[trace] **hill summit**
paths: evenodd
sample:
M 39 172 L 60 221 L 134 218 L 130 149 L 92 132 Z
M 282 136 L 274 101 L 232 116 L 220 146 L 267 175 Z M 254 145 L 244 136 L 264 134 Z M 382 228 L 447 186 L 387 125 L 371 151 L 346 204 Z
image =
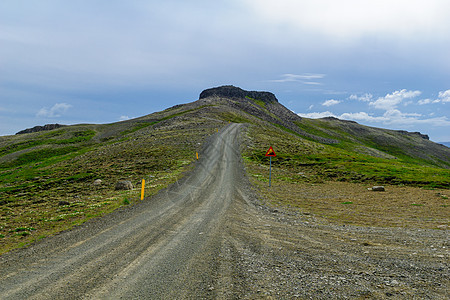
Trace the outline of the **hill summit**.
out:
M 199 100 L 213 96 L 232 98 L 248 98 L 260 100 L 267 103 L 279 102 L 274 94 L 270 92 L 252 91 L 247 91 L 235 86 L 231 85 L 222 86 L 208 89 L 201 92 Z

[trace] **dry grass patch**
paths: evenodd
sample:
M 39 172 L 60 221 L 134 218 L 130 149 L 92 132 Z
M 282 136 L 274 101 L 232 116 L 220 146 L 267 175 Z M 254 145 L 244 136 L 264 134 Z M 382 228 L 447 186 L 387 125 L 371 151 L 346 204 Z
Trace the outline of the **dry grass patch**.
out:
M 269 188 L 266 179 L 253 175 L 252 182 L 266 199 L 269 206 L 297 209 L 304 213 L 308 213 L 335 223 L 368 226 L 393 227 L 405 227 L 446 229 L 450 226 L 449 213 L 449 190 L 429 190 L 415 187 L 399 186 L 386 186 L 386 192 L 380 192 L 368 191 L 370 185 L 358 183 L 340 182 L 327 181 L 322 183 L 293 183 L 272 179 L 272 188 Z

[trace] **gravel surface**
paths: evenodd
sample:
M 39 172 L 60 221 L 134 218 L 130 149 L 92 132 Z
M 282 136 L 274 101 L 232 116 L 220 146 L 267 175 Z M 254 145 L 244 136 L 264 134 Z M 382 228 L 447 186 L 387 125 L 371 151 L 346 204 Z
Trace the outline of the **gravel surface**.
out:
M 207 298 L 232 299 L 236 298 L 253 299 L 323 299 L 388 298 L 449 299 L 449 247 L 448 230 L 438 230 L 362 227 L 325 224 L 310 215 L 271 209 L 261 205 L 246 178 L 239 152 L 239 124 L 231 124 L 211 138 L 201 153 L 195 169 L 182 180 L 154 197 L 134 206 L 121 209 L 103 218 L 90 221 L 74 229 L 44 240 L 28 248 L 10 252 L 0 257 L 0 299 L 190 299 Z

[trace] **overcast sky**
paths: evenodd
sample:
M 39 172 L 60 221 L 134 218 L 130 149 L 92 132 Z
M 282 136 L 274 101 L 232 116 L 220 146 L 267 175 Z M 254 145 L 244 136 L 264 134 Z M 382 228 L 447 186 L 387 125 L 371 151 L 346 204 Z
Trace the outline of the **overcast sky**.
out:
M 427 133 L 434 142 L 450 141 L 450 0 L 295 0 L 159 1 L 113 0 L 50 1 L 2 0 L 0 4 L 0 135 L 13 134 L 21 129 L 49 123 L 71 124 L 80 123 L 107 123 L 141 116 L 179 104 L 196 100 L 203 89 L 230 83 L 248 90 L 272 91 L 281 103 L 302 116 L 316 118 L 330 115 L 372 126 Z

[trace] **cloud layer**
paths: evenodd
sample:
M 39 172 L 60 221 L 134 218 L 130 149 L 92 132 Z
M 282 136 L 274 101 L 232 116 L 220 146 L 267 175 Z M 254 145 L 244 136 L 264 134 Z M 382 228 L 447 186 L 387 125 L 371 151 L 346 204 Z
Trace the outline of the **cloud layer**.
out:
M 71 107 L 72 109 L 72 105 L 65 103 L 57 103 L 50 108 L 42 108 L 37 112 L 36 116 L 42 118 L 58 118 L 67 113 L 67 112 Z
M 395 108 L 406 99 L 408 99 L 416 97 L 420 95 L 422 93 L 419 91 L 408 91 L 405 89 L 403 89 L 399 91 L 394 91 L 394 92 L 383 97 L 378 98 L 377 100 L 369 103 L 371 105 L 378 109 L 388 110 L 392 110 Z
M 301 75 L 295 74 L 282 74 L 281 79 L 269 80 L 272 82 L 284 83 L 285 82 L 298 82 L 303 84 L 312 85 L 318 85 L 322 84 L 317 80 L 323 79 L 325 76 L 325 74 L 320 74 L 306 73 Z
M 376 33 L 381 35 L 392 36 L 403 39 L 413 39 L 428 35 L 441 35 L 449 32 L 447 11 L 450 11 L 450 3 L 445 0 L 434 0 L 425 2 L 421 0 L 379 0 L 375 1 L 355 0 L 316 0 L 312 1 L 282 0 L 277 1 L 265 0 L 244 0 L 248 5 L 262 17 L 274 23 L 283 23 L 300 30 L 305 29 L 311 30 L 317 34 L 325 35 L 332 39 L 348 40 L 370 34 Z
M 327 100 L 321 104 L 324 106 L 328 106 L 327 107 L 339 104 L 340 102 L 341 104 L 341 101 L 332 99 L 328 100 Z

